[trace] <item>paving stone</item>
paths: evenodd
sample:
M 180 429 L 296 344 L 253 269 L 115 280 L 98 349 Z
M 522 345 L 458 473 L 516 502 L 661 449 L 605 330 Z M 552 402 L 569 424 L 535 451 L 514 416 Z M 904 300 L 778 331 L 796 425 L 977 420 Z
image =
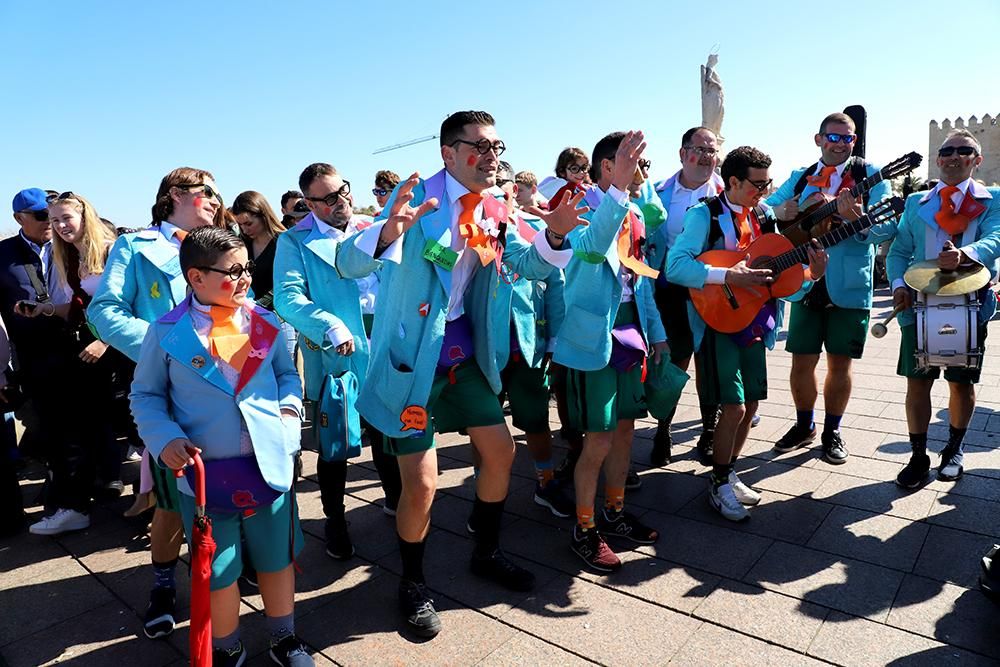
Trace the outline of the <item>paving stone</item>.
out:
M 985 471 L 973 469 L 967 469 L 959 482 L 950 482 L 934 479 L 925 487 L 929 490 L 942 492 L 957 495 L 969 496 L 993 502 L 1000 503 L 1000 479 L 981 475 Z
M 911 571 L 916 561 L 928 531 L 928 525 L 897 518 L 845 507 L 835 507 L 807 544 L 809 547 L 905 571 Z
M 944 581 L 969 588 L 977 588 L 980 571 L 980 556 L 990 550 L 996 541 L 994 538 L 939 526 L 931 525 L 913 572 L 928 578 Z
M 905 464 L 897 461 L 890 461 L 864 456 L 854 451 L 849 444 L 850 455 L 845 463 L 835 466 L 830 465 L 818 457 L 811 462 L 811 467 L 828 470 L 835 476 L 851 476 L 878 481 L 892 481 Z
M 864 619 L 832 611 L 809 649 L 809 655 L 846 667 L 880 667 L 884 665 L 906 665 L 914 667 L 936 667 L 948 665 L 959 667 L 994 664 L 992 660 L 924 637 Z
M 761 464 L 753 460 L 744 459 L 744 466 L 737 466 L 741 480 L 759 490 L 773 491 L 792 496 L 811 495 L 829 476 L 831 472 L 787 463 L 788 458 Z M 800 459 L 813 456 L 811 450 L 800 451 L 796 453 Z
M 912 521 L 918 521 L 925 518 L 934 502 L 935 493 L 925 488 L 909 492 L 904 491 L 893 482 L 877 481 L 833 473 L 812 495 L 813 499 L 830 503 L 902 518 Z
M 698 630 L 673 658 L 669 664 L 681 667 L 717 667 L 721 665 L 746 665 L 746 667 L 764 665 L 780 665 L 784 667 L 816 667 L 823 664 L 811 658 L 722 627 L 706 624 Z
M 543 639 L 567 646 L 589 659 L 605 664 L 665 664 L 701 623 L 689 617 L 572 577 L 561 576 L 538 591 L 521 606 L 510 611 L 502 618 L 504 622 Z M 646 628 L 656 628 L 656 632 L 650 633 Z
M 639 547 L 639 551 L 704 571 L 726 576 L 743 576 L 772 544 L 772 540 L 749 534 L 744 534 L 726 527 L 702 523 L 681 517 L 651 511 L 643 515 L 643 521 L 660 533 L 660 539 L 656 545 Z
M 829 609 L 761 588 L 730 580 L 725 580 L 695 609 L 695 616 L 801 653 L 805 651 L 822 624 Z
M 478 667 L 519 667 L 525 665 L 543 665 L 557 667 L 573 667 L 596 664 L 593 662 L 525 633 L 520 632 L 491 653 L 478 663 Z
M 626 503 L 630 509 L 641 507 L 667 513 L 675 512 L 686 504 L 693 498 L 704 491 L 706 484 L 705 479 L 689 474 L 678 473 L 672 470 L 654 469 L 641 474 L 643 485 L 638 491 L 626 492 Z
M 777 541 L 742 580 L 747 582 L 803 600 L 881 622 L 886 618 L 904 573 L 875 565 Z
M 887 620 L 887 624 L 996 658 L 1000 658 L 1000 643 L 996 642 L 1000 634 L 1000 616 L 996 612 L 996 606 L 978 590 L 970 590 L 962 587 L 908 574 L 903 582 Z
M 931 523 L 996 537 L 1000 536 L 1000 504 L 966 496 L 960 496 L 956 494 L 938 493 L 932 506 L 927 519 Z

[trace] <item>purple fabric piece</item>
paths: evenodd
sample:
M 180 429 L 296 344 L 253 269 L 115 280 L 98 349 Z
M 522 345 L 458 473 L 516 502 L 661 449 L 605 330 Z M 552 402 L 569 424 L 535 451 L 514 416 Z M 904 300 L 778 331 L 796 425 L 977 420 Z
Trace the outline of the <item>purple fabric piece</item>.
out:
M 610 365 L 617 371 L 621 373 L 627 372 L 642 361 L 649 353 L 641 331 L 637 325 L 633 323 L 619 326 L 612 329 L 612 348 L 610 360 Z
M 206 482 L 206 498 L 207 510 L 230 513 L 252 511 L 257 508 L 269 506 L 282 495 L 280 491 L 271 488 L 264 479 L 253 455 L 204 461 Z M 194 487 L 194 472 L 192 468 L 186 468 L 185 474 L 190 484 Z
M 733 340 L 741 347 L 748 347 L 753 344 L 764 339 L 768 333 L 774 329 L 776 325 L 776 300 L 767 301 L 752 322 L 746 328 L 739 332 L 731 334 Z
M 474 339 L 470 319 L 464 315 L 446 324 L 444 338 L 439 356 L 437 367 L 438 374 L 446 374 L 451 368 L 472 358 L 474 350 Z

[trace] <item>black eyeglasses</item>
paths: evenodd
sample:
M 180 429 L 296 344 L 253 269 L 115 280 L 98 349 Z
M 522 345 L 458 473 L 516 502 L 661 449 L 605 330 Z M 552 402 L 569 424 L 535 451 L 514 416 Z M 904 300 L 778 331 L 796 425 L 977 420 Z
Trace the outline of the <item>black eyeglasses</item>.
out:
M 379 188 L 375 187 L 371 191 L 374 195 L 380 197 L 388 195 L 389 190 L 383 188 Z
M 643 170 L 644 172 L 648 172 L 651 166 L 651 160 L 645 159 L 640 159 L 637 164 L 639 168 Z
M 823 135 L 826 140 L 832 143 L 837 143 L 839 142 L 848 145 L 852 144 L 857 139 L 856 135 L 852 134 L 826 133 Z
M 330 207 L 333 207 L 337 202 L 339 197 L 343 197 L 346 198 L 350 193 L 350 182 L 345 180 L 340 188 L 322 197 L 305 197 L 305 199 L 315 202 L 321 202 Z
M 194 267 L 200 270 L 213 272 L 225 275 L 236 282 L 245 272 L 248 278 L 252 278 L 252 275 L 255 269 L 255 262 L 251 260 L 244 265 L 234 264 L 228 269 L 221 269 L 205 266 L 200 266 Z
M 566 170 L 574 174 L 583 173 L 587 172 L 591 166 L 588 164 L 581 165 L 575 164 L 571 164 L 566 167 Z
M 491 149 L 498 157 L 504 153 L 505 149 L 505 144 L 499 140 L 492 142 L 486 139 L 482 139 L 476 142 L 466 140 L 457 139 L 449 144 L 453 146 L 457 143 L 465 144 L 474 147 L 480 155 L 486 155 Z
M 496 186 L 501 188 L 506 185 L 509 184 L 514 183 L 514 181 L 510 179 L 497 179 L 496 182 Z
M 769 179 L 766 181 L 756 181 L 744 179 L 756 188 L 758 192 L 764 192 L 771 187 L 774 179 Z
M 206 197 L 214 199 L 221 203 L 222 199 L 221 194 L 216 191 L 209 185 L 202 183 L 203 184 L 182 185 L 177 187 L 190 191 L 198 188 L 202 188 L 202 192 Z
M 976 148 L 971 146 L 960 146 L 958 147 L 952 146 L 943 147 L 938 150 L 938 157 L 950 157 L 956 153 L 960 156 L 965 157 L 974 156 L 978 156 L 979 154 Z
M 698 146 L 684 146 L 684 150 L 689 150 L 695 153 L 701 157 L 702 156 L 711 158 L 716 156 L 718 154 L 718 150 L 710 147 Z

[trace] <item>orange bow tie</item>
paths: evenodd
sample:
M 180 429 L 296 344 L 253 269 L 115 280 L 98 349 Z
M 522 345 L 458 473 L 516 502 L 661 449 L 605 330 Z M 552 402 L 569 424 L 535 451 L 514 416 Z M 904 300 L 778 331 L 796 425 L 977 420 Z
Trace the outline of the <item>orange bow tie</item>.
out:
M 619 259 L 622 265 L 635 274 L 655 279 L 659 276 L 659 272 L 643 262 L 641 256 L 641 246 L 639 242 L 644 233 L 642 224 L 634 212 L 628 211 L 625 217 L 618 237 L 617 246 Z
M 744 208 L 743 212 L 738 212 L 732 209 L 730 209 L 733 220 L 736 224 L 739 234 L 737 249 L 742 250 L 749 246 L 753 239 L 753 229 L 752 225 L 748 219 L 748 209 Z
M 460 236 L 466 240 L 467 246 L 476 252 L 483 266 L 486 266 L 497 257 L 496 240 L 486 234 L 480 226 L 475 222 L 474 213 L 477 206 L 484 200 L 482 194 L 468 193 L 458 198 L 463 207 L 458 219 Z
M 221 359 L 240 372 L 248 356 L 250 348 L 249 335 L 242 332 L 235 322 L 235 316 L 237 309 L 223 306 L 211 306 L 209 314 L 214 325 L 208 334 L 210 351 L 212 355 Z
M 939 192 L 940 198 L 940 209 L 934 216 L 937 223 L 941 228 L 953 236 L 964 233 L 969 224 L 970 218 L 957 212 L 952 199 L 952 195 L 960 191 L 956 186 L 946 186 L 941 188 Z
M 823 189 L 829 187 L 832 176 L 836 171 L 836 167 L 832 166 L 824 166 L 819 173 L 811 176 L 807 176 L 806 181 L 808 185 Z

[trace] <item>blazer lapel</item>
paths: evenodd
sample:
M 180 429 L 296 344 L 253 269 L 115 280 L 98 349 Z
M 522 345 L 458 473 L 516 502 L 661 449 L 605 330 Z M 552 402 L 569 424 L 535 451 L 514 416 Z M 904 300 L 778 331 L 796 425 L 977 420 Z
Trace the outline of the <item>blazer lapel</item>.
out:
M 185 309 L 176 319 L 169 333 L 161 339 L 161 347 L 174 359 L 179 363 L 189 368 L 204 379 L 230 395 L 234 395 L 234 389 L 225 378 L 216 365 L 214 359 L 202 343 L 197 335 L 189 312 Z
M 303 244 L 314 254 L 330 266 L 335 268 L 337 242 L 322 232 L 318 224 L 313 220 L 311 230 Z M 308 214 L 312 218 L 313 214 Z
M 424 181 L 424 201 L 433 198 L 438 199 L 438 208 L 422 217 L 420 221 L 420 225 L 426 241 L 434 241 L 446 248 L 451 248 L 452 239 L 451 226 L 451 212 L 449 203 L 446 198 L 445 185 L 445 173 L 443 169 Z M 435 271 L 447 295 L 451 293 L 451 272 L 434 263 Z
M 940 197 L 935 195 L 926 197 L 922 202 L 918 212 L 920 217 L 929 225 L 935 229 L 939 228 L 934 216 L 940 209 Z
M 278 334 L 278 329 L 265 319 L 262 307 L 254 305 L 253 309 L 245 308 L 244 312 L 248 313 L 250 320 L 250 329 L 249 338 L 251 348 L 241 370 L 235 389 L 236 396 L 244 389 L 260 367 L 269 357 L 272 352 L 273 344 Z
M 139 237 L 146 241 L 139 247 L 137 252 L 145 258 L 164 278 L 164 284 L 155 287 L 160 294 L 169 291 L 173 304 L 180 304 L 186 298 L 187 286 L 180 267 L 178 250 L 163 235 L 158 228 L 149 228 L 140 233 Z

